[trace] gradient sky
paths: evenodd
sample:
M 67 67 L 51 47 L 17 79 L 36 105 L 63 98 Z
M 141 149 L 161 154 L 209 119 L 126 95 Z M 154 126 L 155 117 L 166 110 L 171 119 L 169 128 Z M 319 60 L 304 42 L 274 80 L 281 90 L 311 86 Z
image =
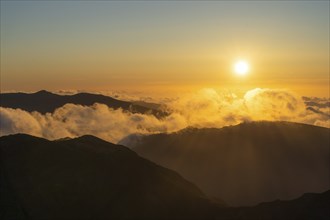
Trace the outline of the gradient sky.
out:
M 28 1 L 1 1 L 1 91 L 16 90 L 33 91 L 43 89 L 53 90 L 68 89 L 103 90 L 120 89 L 124 90 L 177 91 L 207 87 L 230 89 L 275 88 L 288 88 L 302 95 L 329 97 L 329 1 L 243 1 L 178 2 L 150 1 L 133 2 L 85 1 Z M 250 73 L 244 77 L 234 76 L 232 69 L 233 63 L 240 58 L 248 60 L 251 66 Z

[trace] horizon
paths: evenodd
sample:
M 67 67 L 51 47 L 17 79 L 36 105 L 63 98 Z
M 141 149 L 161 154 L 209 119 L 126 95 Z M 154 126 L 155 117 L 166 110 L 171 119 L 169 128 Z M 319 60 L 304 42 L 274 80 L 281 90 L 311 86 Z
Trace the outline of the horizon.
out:
M 204 2 L 133 2 L 73 1 L 63 2 L 1 1 L 1 91 L 75 90 L 98 91 L 113 91 L 124 90 L 132 93 L 136 91 L 163 96 L 196 91 L 205 88 L 212 88 L 218 90 L 228 90 L 243 94 L 250 90 L 257 88 L 284 89 L 292 91 L 302 96 L 329 97 L 329 1 L 249 2 L 208 1 Z M 233 65 L 240 60 L 246 60 L 249 65 L 249 72 L 243 76 L 234 75 Z
M 160 219 L 241 220 L 245 219 L 276 220 L 308 219 L 329 220 L 330 190 L 330 19 L 330 0 L 265 1 L 261 0 L 233 1 L 226 0 L 158 1 L 53 0 L 45 1 L 0 0 L 0 218 L 4 220 L 21 219 L 75 220 L 106 219 Z

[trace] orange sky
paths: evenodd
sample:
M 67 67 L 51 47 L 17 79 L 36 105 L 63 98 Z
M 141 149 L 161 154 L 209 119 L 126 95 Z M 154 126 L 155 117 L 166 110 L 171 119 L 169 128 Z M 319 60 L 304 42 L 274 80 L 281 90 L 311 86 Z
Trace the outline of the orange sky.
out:
M 1 91 L 16 90 L 33 91 L 43 89 L 53 90 L 68 89 L 101 90 L 141 90 L 153 93 L 174 93 L 207 87 L 243 91 L 255 88 L 286 88 L 303 95 L 329 97 L 329 1 L 255 2 L 83 2 L 5 2 L 1 1 Z M 233 73 L 233 64 L 238 59 L 246 59 L 250 65 L 250 73 L 240 78 Z

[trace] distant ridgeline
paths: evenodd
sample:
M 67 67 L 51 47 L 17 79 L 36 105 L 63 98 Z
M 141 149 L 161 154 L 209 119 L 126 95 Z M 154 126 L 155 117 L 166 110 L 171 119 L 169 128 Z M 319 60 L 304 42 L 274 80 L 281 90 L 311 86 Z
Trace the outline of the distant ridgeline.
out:
M 330 189 L 330 129 L 326 128 L 303 124 L 286 122 L 250 122 L 222 128 L 188 128 L 175 133 L 165 134 L 167 133 L 148 135 L 131 135 L 118 142 L 129 147 L 143 157 L 163 166 L 176 171 L 189 180 L 197 184 L 207 195 L 221 199 L 233 206 L 252 205 L 265 201 L 271 201 L 277 199 L 293 199 L 306 192 L 321 192 Z
M 36 111 L 44 114 L 48 112 L 51 113 L 56 109 L 64 105 L 69 103 L 87 106 L 91 106 L 95 103 L 105 104 L 109 107 L 116 109 L 120 108 L 124 110 L 129 112 L 136 113 L 151 114 L 157 117 L 162 117 L 168 114 L 155 106 L 147 103 L 137 102 L 130 102 L 118 100 L 111 97 L 98 94 L 82 93 L 71 95 L 62 95 L 54 94 L 44 90 L 38 92 L 29 94 L 30 93 L 4 93 L 0 94 L 0 107 L 14 108 L 14 109 L 18 108 L 29 112 Z

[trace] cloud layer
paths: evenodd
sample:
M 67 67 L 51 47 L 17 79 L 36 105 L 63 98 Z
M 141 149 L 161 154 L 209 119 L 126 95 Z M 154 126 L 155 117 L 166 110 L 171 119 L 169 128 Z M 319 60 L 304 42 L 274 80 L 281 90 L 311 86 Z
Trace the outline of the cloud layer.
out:
M 245 121 L 258 120 L 269 120 L 274 121 L 281 120 L 298 122 L 316 125 L 330 128 L 329 109 L 328 100 L 302 98 L 286 90 L 262 89 L 249 90 L 242 99 L 231 93 L 219 93 L 212 89 L 204 89 L 196 93 L 187 95 L 174 100 L 168 101 L 166 106 L 172 113 L 168 116 L 162 119 L 158 119 L 152 115 L 136 114 L 125 112 L 120 109 L 115 110 L 102 104 L 95 104 L 92 106 L 85 106 L 69 104 L 57 109 L 53 114 L 48 113 L 44 115 L 37 112 L 30 113 L 19 109 L 4 108 L 0 107 L 0 136 L 16 133 L 25 133 L 50 139 L 56 139 L 66 137 L 73 137 L 87 134 L 91 134 L 107 140 L 116 143 L 128 135 L 135 133 L 147 134 L 165 132 L 175 132 L 188 126 L 199 127 L 221 127 L 229 125 L 234 125 Z

